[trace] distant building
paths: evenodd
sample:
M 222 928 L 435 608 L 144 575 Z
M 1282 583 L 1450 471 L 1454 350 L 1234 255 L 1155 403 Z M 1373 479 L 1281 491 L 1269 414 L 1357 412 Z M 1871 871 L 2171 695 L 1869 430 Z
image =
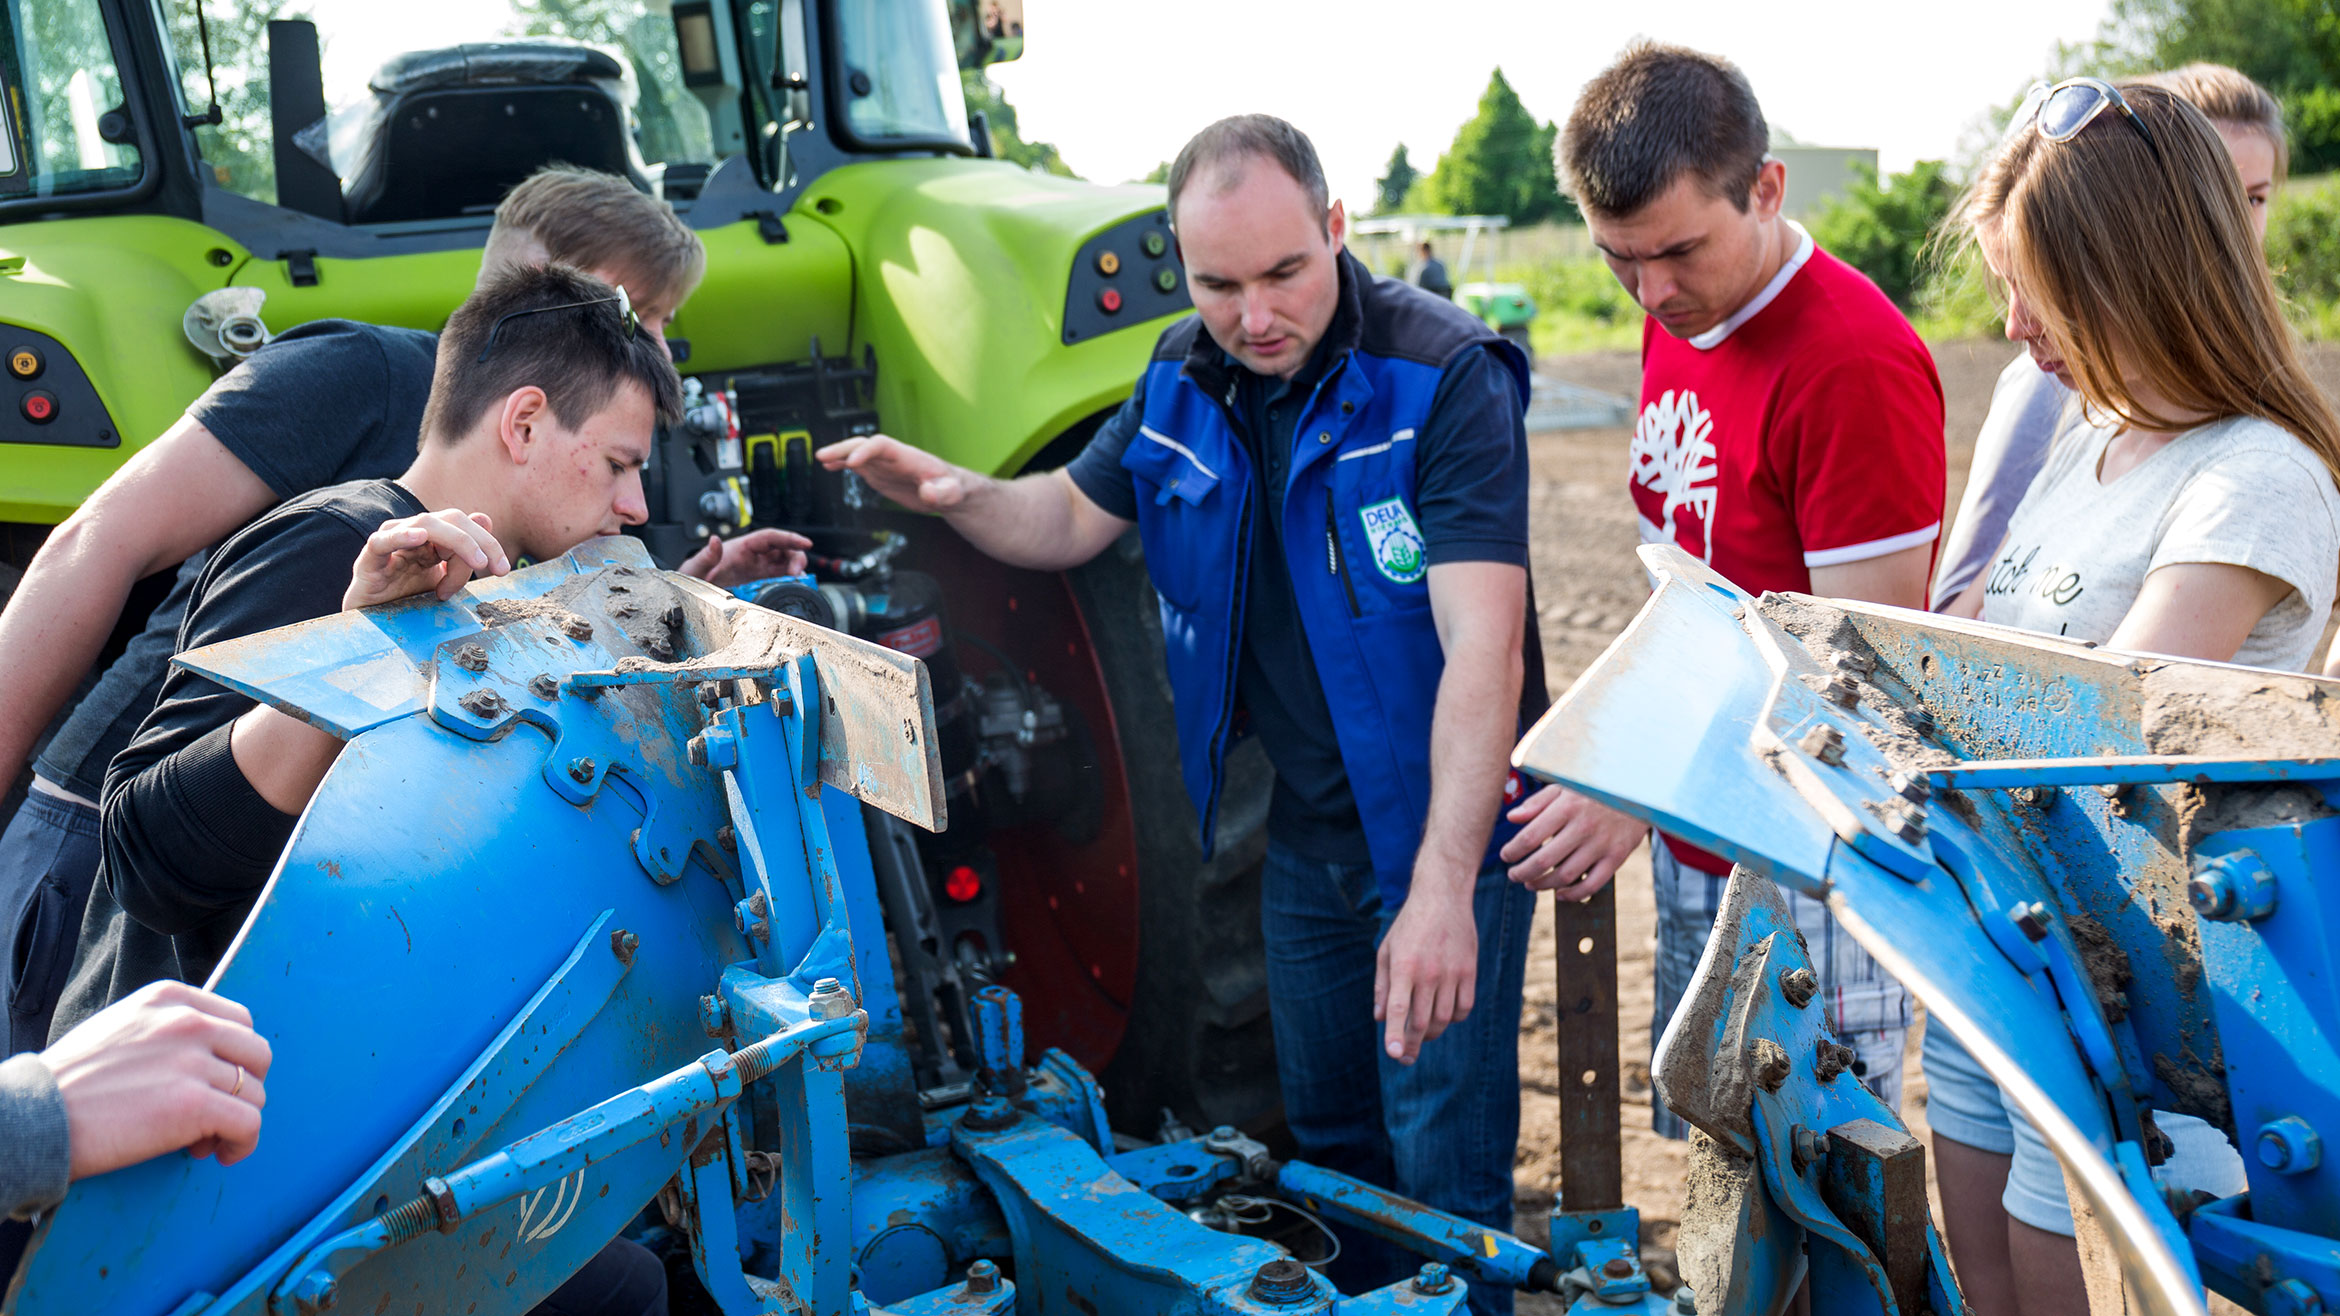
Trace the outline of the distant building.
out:
M 1854 164 L 1864 163 L 1874 170 L 1878 165 L 1878 153 L 1875 149 L 1776 145 L 1769 152 L 1787 166 L 1787 185 L 1783 211 L 1789 218 L 1800 219 L 1808 218 L 1822 198 L 1841 195 L 1856 179 Z

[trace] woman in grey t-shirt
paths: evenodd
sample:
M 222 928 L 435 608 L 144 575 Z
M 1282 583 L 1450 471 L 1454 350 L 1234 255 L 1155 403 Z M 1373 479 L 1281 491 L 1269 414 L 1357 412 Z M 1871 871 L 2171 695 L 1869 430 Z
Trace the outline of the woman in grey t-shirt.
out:
M 1987 415 L 1976 437 L 1965 489 L 1938 556 L 1930 606 L 1943 610 L 1979 578 L 2006 533 L 2012 512 L 2046 462 L 2051 442 L 2066 422 L 2065 409 L 2074 396 L 2055 376 L 2043 372 L 2027 353 L 2010 360 L 1996 382 Z M 2197 63 L 2145 75 L 2134 81 L 2176 92 L 2209 117 L 2236 168 L 2254 235 L 2263 245 L 2272 198 L 2288 176 L 2288 147 L 2282 106 L 2269 92 L 2240 71 L 2224 65 Z
M 2247 201 L 2213 124 L 2179 96 L 2161 88 L 2073 79 L 2027 102 L 1999 153 L 1961 203 L 1957 218 L 2007 292 L 2007 334 L 2074 395 L 2047 460 L 2011 516 L 2005 540 L 1947 612 L 2132 650 L 2300 669 L 2309 666 L 2340 576 L 2340 421 L 2307 376 L 2259 251 Z M 1928 1029 L 1923 1046 L 1939 1183 L 1958 1276 L 1974 1309 L 2042 1314 L 2088 1307 L 2062 1176 L 2053 1155 L 1977 1065 L 1939 1029 Z M 2223 1195 L 2241 1190 L 2240 1161 L 2217 1128 L 2164 1111 L 2155 1120 L 2177 1149 L 2158 1172 Z

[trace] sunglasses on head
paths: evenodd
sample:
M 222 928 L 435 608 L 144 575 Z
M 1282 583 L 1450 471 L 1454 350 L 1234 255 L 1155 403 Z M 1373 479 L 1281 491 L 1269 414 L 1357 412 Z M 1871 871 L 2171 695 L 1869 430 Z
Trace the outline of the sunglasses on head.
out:
M 485 362 L 495 346 L 501 330 L 511 320 L 535 314 L 611 304 L 616 305 L 626 339 L 630 342 L 640 331 L 640 317 L 633 307 L 627 290 L 621 285 L 615 288 L 613 297 L 596 299 L 514 311 L 502 316 L 493 324 L 475 364 Z
M 2010 122 L 2010 135 L 2031 124 L 2043 139 L 2062 144 L 2070 141 L 2107 108 L 2113 109 L 2137 132 L 2159 163 L 2162 159 L 2158 145 L 2149 130 L 2115 86 L 2100 79 L 2085 76 L 2071 78 L 2051 85 L 2043 81 L 2032 86 Z

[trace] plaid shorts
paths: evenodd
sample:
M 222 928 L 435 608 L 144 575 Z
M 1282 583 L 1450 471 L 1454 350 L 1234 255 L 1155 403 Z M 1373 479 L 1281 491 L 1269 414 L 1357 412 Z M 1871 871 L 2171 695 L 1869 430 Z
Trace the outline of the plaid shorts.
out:
M 1821 997 L 1840 1042 L 1857 1052 L 1852 1072 L 1897 1112 L 1902 1094 L 1902 1057 L 1914 1016 L 1913 997 L 1834 922 L 1823 902 L 1783 887 L 1781 893 L 1808 946 L 1822 988 Z M 1681 864 L 1661 837 L 1652 835 L 1652 858 L 1657 920 L 1656 985 L 1651 1035 L 1652 1054 L 1673 1012 L 1689 988 L 1718 915 L 1728 879 Z M 1652 1126 L 1661 1136 L 1686 1140 L 1689 1126 L 1661 1103 L 1654 1103 Z

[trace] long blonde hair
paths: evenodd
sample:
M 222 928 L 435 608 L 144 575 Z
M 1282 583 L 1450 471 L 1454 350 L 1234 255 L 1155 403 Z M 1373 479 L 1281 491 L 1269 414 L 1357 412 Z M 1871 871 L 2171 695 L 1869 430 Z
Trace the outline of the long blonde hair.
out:
M 2027 123 L 2016 129 L 1959 203 L 1954 219 L 1969 241 L 1994 228 L 2013 283 L 2020 289 L 2068 366 L 2085 403 L 2125 425 L 2174 432 L 2196 425 L 2159 414 L 2140 403 L 2122 368 L 2142 377 L 2178 414 L 2216 419 L 2248 414 L 2281 427 L 2313 449 L 2340 484 L 2340 418 L 2311 381 L 2248 221 L 2246 202 L 2230 158 L 2209 119 L 2181 96 L 2159 87 L 2130 83 L 2122 94 L 2152 138 L 2152 146 L 2110 106 L 2069 142 L 2050 142 Z

